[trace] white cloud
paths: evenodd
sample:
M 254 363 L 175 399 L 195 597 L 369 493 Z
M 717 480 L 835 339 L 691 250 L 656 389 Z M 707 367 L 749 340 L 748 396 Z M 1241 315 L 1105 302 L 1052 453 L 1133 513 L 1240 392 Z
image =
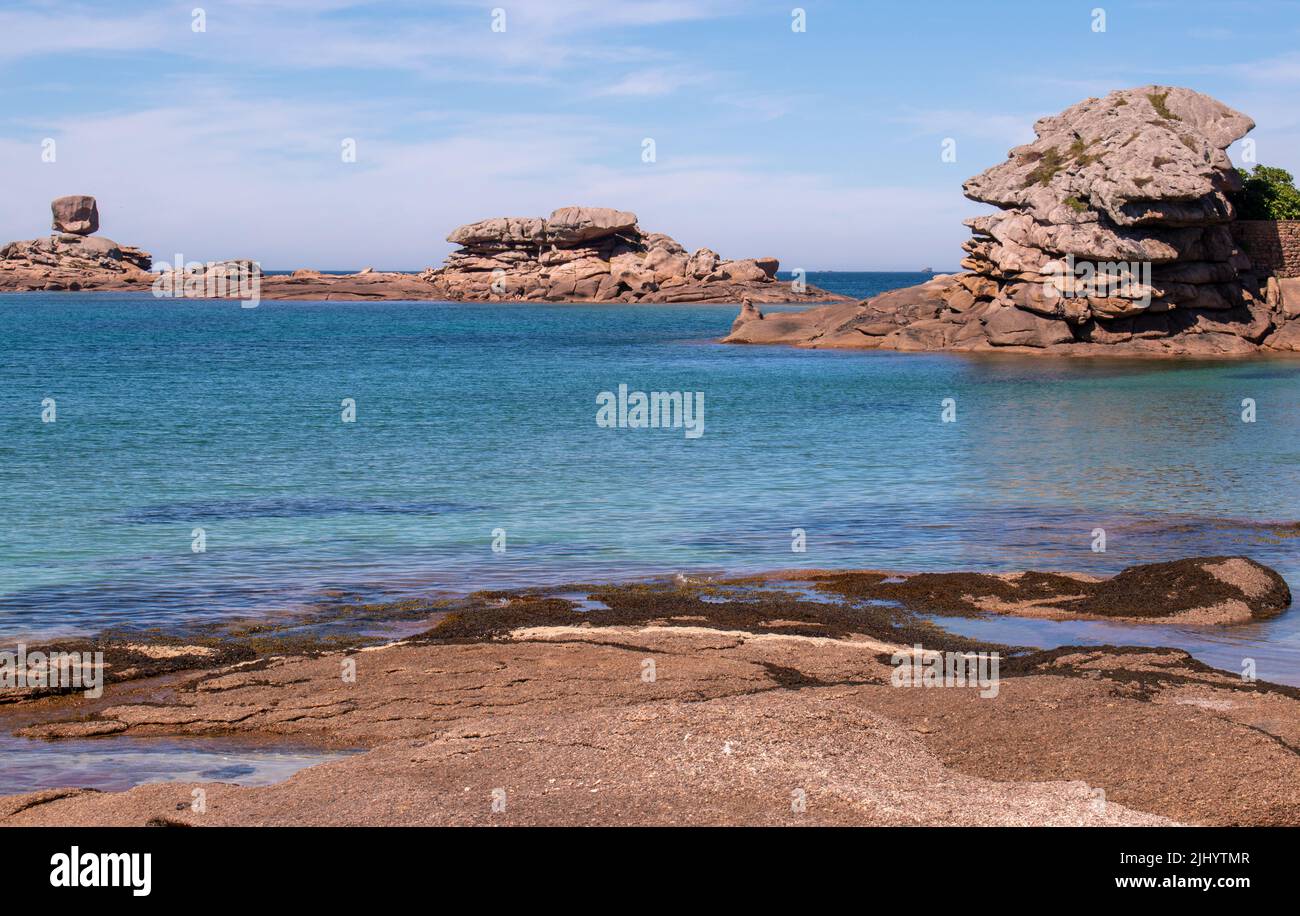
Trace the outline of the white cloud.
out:
M 654 97 L 670 95 L 684 88 L 700 85 L 709 81 L 710 75 L 697 71 L 691 71 L 681 68 L 666 68 L 660 67 L 633 72 L 614 82 L 596 88 L 592 93 L 595 97 Z
M 746 11 L 740 0 L 511 0 L 506 34 L 490 31 L 491 4 L 468 0 L 429 7 L 421 2 L 374 4 L 358 0 L 214 1 L 206 4 L 208 32 L 190 32 L 191 1 L 139 12 L 96 5 L 29 3 L 0 11 L 1 59 L 121 56 L 148 64 L 138 86 L 113 85 L 118 99 L 137 89 L 141 108 L 95 111 L 96 99 L 72 84 L 60 95 L 74 100 L 82 113 L 10 116 L 0 143 L 0 165 L 9 180 L 0 241 L 48 232 L 48 201 L 66 193 L 91 193 L 100 199 L 104 235 L 147 248 L 159 259 L 257 257 L 269 267 L 419 267 L 438 263 L 451 247 L 442 239 L 457 224 L 499 214 L 540 215 L 567 204 L 609 205 L 637 211 L 648 229 L 671 233 L 689 246 L 710 245 L 728 256 L 775 254 L 789 266 L 822 267 L 953 265 L 968 207 L 957 190 L 922 191 L 853 179 L 854 166 L 837 167 L 838 178 L 763 159 L 765 144 L 733 141 L 807 103 L 795 90 L 756 86 L 752 74 L 705 69 L 670 43 L 655 43 L 655 27 L 684 27 Z M 641 129 L 629 127 L 627 113 L 672 126 L 682 109 L 654 108 L 659 99 L 699 88 L 697 111 L 709 111 L 722 149 L 750 149 L 755 159 L 690 154 L 688 143 L 652 166 L 640 162 Z M 985 138 L 1006 146 L 1028 138 L 1028 119 L 1009 114 L 972 114 L 953 111 L 916 111 L 896 119 L 916 130 Z M 366 80 L 336 80 L 354 71 L 383 71 L 382 89 L 368 92 Z M 58 163 L 41 163 L 39 142 L 46 135 L 58 140 Z M 340 140 L 357 138 L 358 163 L 341 162 Z M 336 82 L 315 92 L 315 70 Z M 502 105 L 480 104 L 487 85 Z M 612 161 L 610 151 L 624 148 L 627 161 Z M 159 83 L 162 66 L 176 73 Z
M 0 10 L 0 33 L 6 37 L 0 44 L 0 61 L 47 55 L 64 55 L 79 52 L 126 52 L 163 46 L 170 31 L 164 17 L 159 15 L 107 13 L 93 7 L 77 6 L 58 9 L 42 5 L 37 7 Z M 188 14 L 181 26 L 189 30 Z
M 1232 72 L 1249 82 L 1273 86 L 1280 84 L 1300 84 L 1300 53 L 1290 53 L 1260 60 L 1243 62 L 1233 65 Z
M 663 56 L 657 52 L 625 43 L 611 48 L 602 33 L 612 28 L 661 25 L 710 19 L 737 11 L 737 3 L 687 0 L 516 0 L 503 6 L 507 14 L 505 32 L 492 31 L 492 5 L 479 2 L 392 4 L 391 11 L 361 0 L 298 0 L 270 3 L 248 0 L 204 4 L 207 30 L 196 34 L 191 28 L 193 3 L 173 3 L 141 13 L 93 4 L 64 3 L 57 8 L 35 1 L 0 12 L 0 61 L 77 53 L 130 53 L 149 50 L 230 67 L 381 70 L 408 71 L 442 79 L 471 81 L 544 77 L 591 61 L 634 62 Z
M 991 141 L 1010 147 L 1034 141 L 1032 125 L 1040 115 L 949 109 L 924 109 L 918 108 L 887 118 L 890 122 L 910 127 L 916 134 L 938 137 L 952 137 L 959 140 L 966 138 Z
M 358 162 L 342 163 L 337 125 L 360 122 L 375 113 L 348 106 L 298 106 L 211 94 L 198 105 L 171 106 L 119 115 L 70 119 L 57 125 L 58 161 L 41 163 L 39 142 L 0 141 L 0 164 L 11 185 L 0 221 L 0 239 L 33 238 L 48 231 L 48 200 L 66 193 L 90 193 L 100 199 L 103 235 L 148 249 L 160 260 L 255 257 L 271 269 L 300 266 L 417 268 L 438 263 L 452 248 L 443 239 L 455 225 L 494 215 L 541 215 L 567 204 L 607 205 L 637 211 L 644 227 L 674 235 L 690 247 L 710 245 L 729 258 L 770 254 L 804 267 L 909 266 L 919 259 L 945 264 L 957 260 L 964 206 L 958 193 L 855 185 L 792 169 L 774 171 L 740 158 L 687 157 L 645 165 L 631 148 L 626 167 L 595 161 L 590 150 L 623 140 L 619 130 L 593 115 L 454 116 L 456 131 L 428 141 L 358 135 Z M 951 230 L 936 240 L 935 224 Z

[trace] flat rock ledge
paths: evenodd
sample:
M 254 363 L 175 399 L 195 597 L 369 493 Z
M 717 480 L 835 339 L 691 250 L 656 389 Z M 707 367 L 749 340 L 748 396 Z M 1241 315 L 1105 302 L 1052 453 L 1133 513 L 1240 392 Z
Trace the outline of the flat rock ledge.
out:
M 228 737 L 363 751 L 300 771 L 275 786 L 247 787 L 218 782 L 145 784 L 121 793 L 71 787 L 0 797 L 0 825 L 451 825 L 656 824 L 1300 825 L 1300 691 L 1209 668 L 1178 649 L 1102 646 L 1032 651 L 980 643 L 940 631 L 907 609 L 987 596 L 1007 584 L 1060 601 L 1079 593 L 1097 609 L 1132 613 L 1141 594 L 1167 617 L 1187 604 L 1162 589 L 1187 587 L 1198 606 L 1225 589 L 1271 614 L 1284 599 L 1271 572 L 1242 558 L 1214 557 L 1132 568 L 1110 579 L 950 576 L 800 571 L 730 580 L 676 580 L 603 586 L 537 591 L 479 593 L 445 612 L 428 631 L 388 644 L 308 647 L 295 652 L 249 642 L 238 652 L 195 652 L 194 644 L 132 647 L 129 665 L 167 665 L 109 685 L 94 701 L 76 694 L 18 699 L 0 707 L 0 727 L 49 741 L 111 735 L 118 741 L 161 736 Z M 900 665 L 917 662 L 919 652 L 1001 654 L 996 693 L 974 684 L 908 685 L 895 678 Z M 863 590 L 906 586 L 882 602 Z M 192 810 L 192 789 L 203 787 L 206 810 Z
M 1269 351 L 1300 351 L 1300 282 L 1264 275 L 1235 243 L 1230 226 L 1236 215 L 1231 198 L 1241 182 L 1224 149 L 1255 126 L 1248 117 L 1193 89 L 1147 86 L 1094 97 L 1035 123 L 1036 141 L 1012 150 L 1007 161 L 965 182 L 966 197 L 998 207 L 999 212 L 966 221 L 973 234 L 964 246 L 963 271 L 856 303 L 767 318 L 751 311 L 738 317 L 726 342 L 905 351 L 1001 351 L 1085 355 L 1233 357 Z

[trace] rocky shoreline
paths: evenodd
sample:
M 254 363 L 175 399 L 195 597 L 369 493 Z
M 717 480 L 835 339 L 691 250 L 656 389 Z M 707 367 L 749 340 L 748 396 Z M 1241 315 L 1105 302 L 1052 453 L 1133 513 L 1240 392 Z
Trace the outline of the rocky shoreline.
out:
M 799 282 L 778 281 L 775 257 L 726 260 L 707 247 L 690 252 L 668 235 L 642 230 L 634 213 L 601 207 L 563 207 L 543 217 L 495 217 L 458 227 L 446 238 L 458 246 L 441 267 L 410 273 L 373 271 L 337 276 L 307 269 L 264 277 L 255 261 L 231 260 L 183 267 L 187 297 L 248 298 L 246 289 L 227 289 L 225 278 L 256 274 L 259 299 L 740 304 L 743 308 L 723 342 L 902 351 L 1002 352 L 1080 356 L 1231 357 L 1300 352 L 1300 278 L 1273 275 L 1240 246 L 1233 231 L 1241 179 L 1224 150 L 1255 126 L 1249 117 L 1189 88 L 1146 86 L 1089 99 L 1035 123 L 1036 141 L 1011 151 L 1008 160 L 966 181 L 965 195 L 999 210 L 965 222 L 972 231 L 959 272 L 858 302 Z M 149 253 L 93 235 L 100 221 L 95 198 L 77 195 L 53 201 L 53 235 L 0 247 L 0 291 L 142 291 L 156 280 Z M 763 313 L 764 304 L 821 305 L 799 312 Z
M 86 195 L 70 195 L 51 201 L 53 235 L 37 239 L 11 242 L 0 247 L 0 291 L 68 290 L 93 289 L 115 291 L 149 288 L 155 277 L 150 254 L 134 247 L 121 245 L 109 238 L 92 236 L 99 228 L 99 213 L 96 199 Z
M 1016 352 L 1083 355 L 1231 357 L 1300 350 L 1300 279 L 1273 277 L 1253 264 L 1230 230 L 1236 215 L 1232 197 L 1242 183 L 1224 150 L 1255 126 L 1247 116 L 1188 88 L 1147 86 L 1089 99 L 1034 124 L 1037 140 L 1010 152 L 1008 160 L 965 182 L 965 196 L 1000 210 L 966 221 L 973 237 L 965 243 L 964 273 L 940 276 L 922 285 L 894 291 L 860 302 L 765 318 L 757 309 L 743 310 L 724 342 L 906 351 Z
M 365 270 L 341 276 L 303 268 L 288 275 L 264 275 L 257 262 L 247 259 L 179 265 L 161 265 L 164 271 L 181 271 L 182 277 L 169 278 L 168 287 L 184 288 L 184 298 L 249 298 L 249 288 L 229 281 L 256 279 L 256 298 L 275 300 L 401 300 L 523 302 L 714 303 L 818 303 L 850 300 L 811 286 L 777 279 L 778 260 L 768 257 L 726 261 L 708 247 L 690 253 L 669 235 L 641 231 L 634 213 L 597 207 L 564 207 L 545 218 L 492 218 L 456 228 L 447 239 L 460 246 L 441 267 L 411 273 Z M 76 194 L 52 202 L 54 234 L 44 238 L 11 242 L 0 248 L 0 291 L 125 291 L 150 289 L 157 279 L 150 253 L 100 237 L 90 237 L 99 227 L 98 205 L 94 197 Z
M 1300 824 L 1300 691 L 1211 669 L 1180 650 L 1093 646 L 1040 651 L 988 644 L 948 634 L 917 614 L 1008 612 L 983 606 L 981 595 L 1021 590 L 1025 613 L 1045 606 L 1108 617 L 1178 620 L 1189 611 L 1239 600 L 1255 618 L 1281 614 L 1291 596 L 1275 573 L 1244 558 L 1214 557 L 1132 568 L 1108 580 L 1030 572 L 1010 576 L 813 571 L 705 581 L 684 580 L 475 594 L 462 599 L 333 610 L 337 620 L 424 619 L 428 628 L 390 643 L 308 638 L 290 625 L 232 629 L 221 638 L 149 643 L 103 640 L 106 664 L 119 670 L 99 700 L 64 694 L 10 696 L 0 708 L 0 725 L 29 737 L 54 741 L 95 736 L 239 736 L 365 751 L 307 769 L 272 787 L 243 787 L 222 783 L 152 783 L 119 793 L 71 787 L 0 798 L 2 825 L 443 824 Z M 898 680 L 899 667 L 935 654 L 1000 655 L 1001 665 L 992 694 L 971 684 L 917 690 Z M 190 805 L 196 787 L 206 794 L 204 811 Z

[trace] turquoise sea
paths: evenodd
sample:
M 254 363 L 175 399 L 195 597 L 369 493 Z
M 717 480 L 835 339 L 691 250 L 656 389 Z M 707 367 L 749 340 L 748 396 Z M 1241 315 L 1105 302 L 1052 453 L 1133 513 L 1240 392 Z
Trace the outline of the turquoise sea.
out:
M 1300 587 L 1300 361 L 1166 362 L 814 351 L 720 345 L 736 307 L 263 302 L 258 308 L 127 294 L 10 294 L 0 304 L 0 641 L 91 631 L 110 626 L 184 626 L 217 618 L 304 608 L 332 589 L 377 598 L 502 586 L 794 567 L 1011 570 L 1032 567 L 1107 573 L 1131 564 L 1199 554 L 1244 553 L 1273 566 Z M 1277 620 L 1207 635 L 1153 629 L 1114 641 L 1186 644 L 1211 661 L 1235 669 L 1244 651 L 1257 654 L 1261 678 L 1300 682 L 1300 611 Z M 609 429 L 596 426 L 597 395 L 624 384 L 631 390 L 704 392 L 704 435 L 688 439 L 680 429 Z M 921 274 L 809 274 L 810 283 L 860 296 L 921 281 Z M 1088 640 L 1105 630 L 994 621 L 1039 642 Z M 955 399 L 957 421 L 940 422 L 945 398 Z M 807 551 L 791 551 L 795 528 L 806 531 Z M 1106 552 L 1091 550 L 1097 527 L 1106 530 Z M 55 422 L 42 422 L 43 400 L 54 399 Z M 1246 397 L 1256 404 L 1256 422 L 1241 420 Z M 341 420 L 347 398 L 355 400 L 355 423 Z M 496 530 L 504 530 L 505 552 L 492 550 Z

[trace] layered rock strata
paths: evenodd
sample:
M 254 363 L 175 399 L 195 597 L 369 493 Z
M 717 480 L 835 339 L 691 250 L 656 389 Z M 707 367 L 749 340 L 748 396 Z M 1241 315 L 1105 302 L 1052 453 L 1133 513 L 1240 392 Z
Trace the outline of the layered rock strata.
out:
M 811 286 L 798 290 L 776 279 L 778 260 L 770 257 L 725 260 L 708 247 L 689 252 L 669 235 L 641 231 L 635 213 L 604 208 L 566 207 L 556 210 L 547 218 L 494 218 L 458 227 L 447 238 L 460 248 L 447 258 L 443 267 L 420 275 L 444 293 L 441 297 L 454 300 L 603 301 L 658 303 L 687 302 L 739 302 L 746 297 L 759 303 L 841 299 Z
M 1148 86 L 1089 99 L 1035 124 L 1036 141 L 1012 150 L 1007 160 L 964 183 L 969 198 L 996 206 L 1000 211 L 966 221 L 973 235 L 964 245 L 963 273 L 937 277 L 923 285 L 884 294 L 851 307 L 832 307 L 770 322 L 741 315 L 727 341 L 908 350 L 1045 350 L 1075 354 L 1246 355 L 1265 349 L 1300 349 L 1300 301 L 1254 266 L 1234 240 L 1232 195 L 1241 182 L 1224 149 L 1255 126 L 1248 117 L 1190 89 Z

